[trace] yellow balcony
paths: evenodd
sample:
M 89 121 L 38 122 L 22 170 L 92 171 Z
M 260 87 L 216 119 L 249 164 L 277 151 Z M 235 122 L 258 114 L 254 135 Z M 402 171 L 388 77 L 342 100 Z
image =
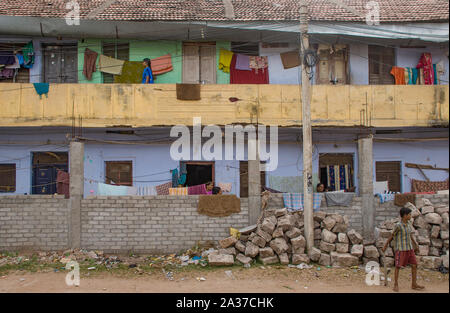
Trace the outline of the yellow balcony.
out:
M 83 127 L 100 127 L 121 126 L 144 127 L 182 124 L 191 125 L 195 116 L 200 116 L 203 124 L 255 123 L 258 119 L 260 123 L 268 125 L 291 126 L 301 126 L 302 115 L 301 104 L 301 87 L 294 85 L 201 85 L 201 101 L 184 101 L 176 99 L 176 84 L 137 85 L 119 84 L 51 84 L 48 96 L 39 97 L 31 84 L 0 84 L 0 126 L 5 127 L 48 126 L 72 126 L 72 117 L 82 117 Z M 383 85 L 361 86 L 350 85 L 338 86 L 317 85 L 312 87 L 311 112 L 313 126 L 354 126 L 361 125 L 377 127 L 396 127 L 449 125 L 449 87 L 416 85 L 406 86 Z M 230 101 L 232 97 L 240 99 L 234 102 Z

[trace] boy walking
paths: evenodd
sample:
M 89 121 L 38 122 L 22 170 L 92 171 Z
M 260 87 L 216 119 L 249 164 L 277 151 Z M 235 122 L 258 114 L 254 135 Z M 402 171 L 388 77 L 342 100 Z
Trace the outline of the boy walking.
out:
M 402 208 L 400 211 L 401 222 L 397 223 L 390 237 L 382 249 L 383 254 L 393 239 L 394 239 L 395 261 L 395 278 L 393 291 L 399 292 L 398 281 L 399 271 L 401 267 L 404 267 L 410 264 L 412 273 L 412 289 L 419 290 L 424 289 L 424 287 L 417 284 L 417 263 L 414 251 L 418 249 L 418 245 L 413 236 L 412 235 L 413 229 L 410 223 L 411 215 L 411 210 L 408 208 Z

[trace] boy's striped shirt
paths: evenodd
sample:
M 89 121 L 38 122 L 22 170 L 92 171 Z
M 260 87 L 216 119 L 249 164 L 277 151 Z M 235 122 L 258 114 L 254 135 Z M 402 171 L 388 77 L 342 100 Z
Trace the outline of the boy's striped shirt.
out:
M 396 224 L 396 225 L 393 232 L 395 243 L 395 251 L 404 251 L 413 250 L 413 248 L 411 238 L 411 234 L 413 230 L 412 227 L 408 221 L 406 225 L 402 222 L 400 222 Z

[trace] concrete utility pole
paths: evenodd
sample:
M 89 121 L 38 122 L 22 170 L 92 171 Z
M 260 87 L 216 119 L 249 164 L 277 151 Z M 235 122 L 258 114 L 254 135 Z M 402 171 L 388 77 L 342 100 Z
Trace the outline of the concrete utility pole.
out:
M 314 245 L 314 232 L 313 209 L 313 197 L 312 174 L 312 139 L 311 120 L 310 101 L 311 87 L 310 76 L 307 71 L 307 64 L 305 64 L 304 59 L 305 51 L 309 49 L 308 26 L 308 9 L 305 1 L 301 1 L 300 8 L 300 48 L 302 59 L 302 121 L 303 143 L 303 174 L 304 214 L 305 236 L 307 247 L 307 252 L 309 253 Z
M 70 143 L 69 154 L 70 188 L 69 210 L 70 210 L 69 214 L 70 218 L 69 223 L 69 246 L 73 249 L 79 249 L 81 246 L 81 202 L 83 198 L 84 188 L 84 143 L 80 142 L 72 141 Z

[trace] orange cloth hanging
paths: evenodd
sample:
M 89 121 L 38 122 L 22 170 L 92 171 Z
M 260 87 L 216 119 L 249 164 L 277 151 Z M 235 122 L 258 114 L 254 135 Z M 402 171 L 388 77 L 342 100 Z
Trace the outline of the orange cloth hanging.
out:
M 406 85 L 405 78 L 405 69 L 401 67 L 394 66 L 391 71 L 390 74 L 392 74 L 394 76 L 396 85 Z
M 173 70 L 173 68 L 170 54 L 169 54 L 153 59 L 151 59 L 151 67 L 153 75 L 158 75 L 166 73 Z

